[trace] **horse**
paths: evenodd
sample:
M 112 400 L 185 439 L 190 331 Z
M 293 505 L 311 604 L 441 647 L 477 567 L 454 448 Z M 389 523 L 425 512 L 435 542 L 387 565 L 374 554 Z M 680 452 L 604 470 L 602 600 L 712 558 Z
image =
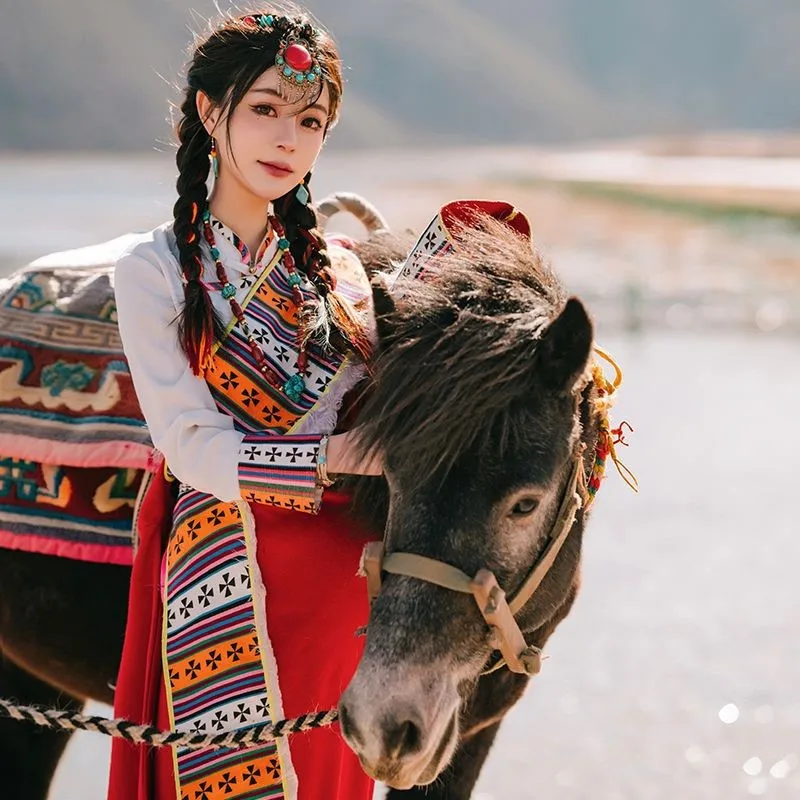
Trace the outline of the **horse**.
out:
M 593 326 L 583 303 L 570 297 L 528 239 L 488 218 L 480 230 L 463 230 L 458 250 L 443 257 L 431 278 L 405 285 L 398 300 L 381 278 L 407 250 L 407 242 L 390 237 L 382 220 L 356 249 L 371 274 L 378 343 L 357 419 L 363 450 L 385 453 L 384 477 L 350 479 L 355 514 L 384 534 L 383 543 L 362 564 L 372 600 L 363 656 L 339 706 L 341 732 L 369 774 L 389 787 L 387 798 L 469 798 L 506 712 L 521 698 L 549 637 L 571 610 L 579 589 L 581 545 L 591 495 L 586 486 L 609 437 L 605 414 L 609 386 L 592 360 Z M 129 575 L 129 566 L 88 563 L 11 550 L 0 557 L 0 697 L 78 710 L 88 698 L 110 703 L 123 640 Z M 0 769 L 8 796 L 43 800 L 69 735 L 0 719 Z
M 373 509 L 373 522 L 386 532 L 372 576 L 376 582 L 363 657 L 340 702 L 341 731 L 368 773 L 393 787 L 388 797 L 468 799 L 505 714 L 522 695 L 550 635 L 571 610 L 579 589 L 581 544 L 589 508 L 575 494 L 591 471 L 605 435 L 603 379 L 592 368 L 593 326 L 579 299 L 565 298 L 562 286 L 528 241 L 503 226 L 487 222 L 483 229 L 463 231 L 456 251 L 442 258 L 435 275 L 407 286 L 400 301 L 378 284 L 373 290 L 379 340 L 369 398 L 358 419 L 364 449 L 385 452 L 385 481 L 357 487 L 357 506 Z M 486 606 L 506 603 L 498 585 L 518 600 L 518 649 L 503 641 L 503 622 L 487 618 Z M 517 659 L 516 669 L 496 669 L 498 640 L 507 662 Z M 453 592 L 453 569 L 467 586 Z

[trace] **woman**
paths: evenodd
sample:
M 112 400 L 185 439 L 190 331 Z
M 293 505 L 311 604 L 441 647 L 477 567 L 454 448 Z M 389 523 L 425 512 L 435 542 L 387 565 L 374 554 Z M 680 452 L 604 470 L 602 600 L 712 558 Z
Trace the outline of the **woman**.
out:
M 154 443 L 177 487 L 174 511 L 163 526 L 164 481 L 155 481 L 139 505 L 139 548 L 132 584 L 128 627 L 117 691 L 116 714 L 168 727 L 215 733 L 334 707 L 361 654 L 354 632 L 367 621 L 366 592 L 355 572 L 365 537 L 346 515 L 347 498 L 329 488 L 336 473 L 381 474 L 379 461 L 358 462 L 349 433 L 334 433 L 344 398 L 360 379 L 369 347 L 369 310 L 363 289 L 337 282 L 335 261 L 354 256 L 325 242 L 317 230 L 309 186 L 313 166 L 338 113 L 342 87 L 340 59 L 331 38 L 308 19 L 267 12 L 226 20 L 194 49 L 178 126 L 178 195 L 173 219 L 140 239 L 117 263 L 115 278 L 119 325 L 136 392 Z M 374 787 L 335 729 L 323 729 L 244 751 L 176 751 L 114 744 L 109 795 L 113 800 L 277 798 L 368 800 Z

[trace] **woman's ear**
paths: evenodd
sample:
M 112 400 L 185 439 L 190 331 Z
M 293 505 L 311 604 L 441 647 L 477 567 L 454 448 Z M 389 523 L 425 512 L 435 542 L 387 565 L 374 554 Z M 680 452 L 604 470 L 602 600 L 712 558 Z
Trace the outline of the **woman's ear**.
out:
M 208 134 L 212 137 L 218 121 L 218 111 L 211 100 L 205 92 L 198 90 L 196 97 L 196 105 L 199 117 Z

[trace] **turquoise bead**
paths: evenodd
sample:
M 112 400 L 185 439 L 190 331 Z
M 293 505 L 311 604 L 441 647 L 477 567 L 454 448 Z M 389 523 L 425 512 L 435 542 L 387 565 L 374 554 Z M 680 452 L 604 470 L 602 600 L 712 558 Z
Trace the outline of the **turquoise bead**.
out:
M 213 259 L 217 260 L 221 257 L 220 256 L 219 250 L 215 247 L 211 247 L 211 255 Z
M 312 72 L 310 72 L 306 74 L 306 80 L 309 82 L 314 82 L 316 79 L 316 75 Z
M 276 61 L 276 65 L 281 66 L 284 64 L 284 60 L 283 56 L 279 55 L 277 55 L 275 61 Z
M 293 70 L 289 66 L 285 66 L 283 70 L 283 74 L 288 77 L 292 75 L 293 74 Z
M 305 383 L 301 375 L 295 374 L 287 380 L 283 387 L 284 393 L 294 402 L 299 402 L 305 389 Z
M 210 213 L 211 212 L 207 209 L 203 211 L 202 217 L 204 221 L 205 222 L 209 222 L 211 217 Z
M 227 300 L 233 297 L 236 293 L 236 289 L 234 285 L 230 283 L 226 283 L 222 288 L 221 293 L 223 298 Z
M 295 78 L 296 82 L 299 83 L 303 83 L 305 79 L 303 74 L 299 73 L 296 73 Z
M 278 242 L 278 247 L 283 250 L 288 250 L 290 246 L 290 242 L 286 239 L 284 238 L 280 238 Z
M 272 15 L 268 15 L 267 14 L 266 19 L 267 24 L 271 26 L 272 25 L 274 21 L 274 17 Z
M 288 278 L 288 282 L 291 287 L 300 286 L 302 282 L 302 280 L 299 274 L 295 272 L 289 274 Z

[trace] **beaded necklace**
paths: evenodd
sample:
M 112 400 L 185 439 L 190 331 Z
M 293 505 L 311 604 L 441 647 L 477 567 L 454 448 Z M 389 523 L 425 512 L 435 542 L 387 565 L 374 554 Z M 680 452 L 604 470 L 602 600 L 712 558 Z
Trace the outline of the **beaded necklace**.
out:
M 223 298 L 229 301 L 236 322 L 247 339 L 249 347 L 259 369 L 272 387 L 283 393 L 295 403 L 299 402 L 306 387 L 303 376 L 308 366 L 308 357 L 305 347 L 305 333 L 299 312 L 304 300 L 300 288 L 302 278 L 296 269 L 294 259 L 289 249 L 290 243 L 285 236 L 285 229 L 280 221 L 274 216 L 269 217 L 270 226 L 278 237 L 278 250 L 267 270 L 271 269 L 282 260 L 286 267 L 294 304 L 298 312 L 298 326 L 296 340 L 298 351 L 296 366 L 297 372 L 285 381 L 281 377 L 269 364 L 263 351 L 249 328 L 242 308 L 235 298 L 236 288 L 230 281 L 220 258 L 211 224 L 211 212 L 206 209 L 202 215 L 205 240 L 208 244 L 215 263 L 217 277 L 221 285 L 221 293 Z

